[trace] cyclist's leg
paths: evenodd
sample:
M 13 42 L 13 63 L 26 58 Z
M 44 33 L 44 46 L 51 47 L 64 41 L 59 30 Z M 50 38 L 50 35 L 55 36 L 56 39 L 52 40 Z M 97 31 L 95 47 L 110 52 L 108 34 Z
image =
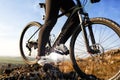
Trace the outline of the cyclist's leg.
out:
M 65 25 L 62 29 L 63 31 L 65 27 L 70 27 L 67 31 L 65 35 L 60 39 L 59 43 L 63 43 L 64 44 L 68 39 L 71 35 L 75 29 L 75 28 L 79 23 L 79 19 L 77 13 L 76 15 L 72 17 L 72 18 L 68 24 L 69 25 Z M 75 2 L 74 4 L 73 0 L 65 0 L 64 2 L 63 0 L 61 7 L 61 11 L 64 12 L 68 10 L 74 6 L 75 6 Z M 69 14 L 65 15 L 68 16 L 69 16 Z M 69 5 L 65 5 L 68 4 L 69 3 Z
M 60 50 L 64 53 L 60 53 L 63 55 L 65 54 L 65 55 L 69 54 L 69 51 L 65 45 L 64 46 L 65 43 L 72 34 L 76 27 L 76 25 L 77 27 L 79 23 L 79 19 L 77 14 L 73 16 L 72 19 L 71 18 L 67 25 L 65 24 L 62 29 L 62 31 L 66 28 L 64 27 L 68 27 L 70 28 L 64 31 L 67 31 L 63 36 L 58 38 L 58 40 L 55 45 L 56 47 L 56 49 Z M 73 0 L 64 0 L 63 2 L 62 0 L 61 7 L 62 8 L 60 8 L 62 12 L 64 12 L 75 6 L 75 2 L 74 4 Z M 71 14 L 69 13 L 65 16 L 69 16 Z M 69 5 L 67 5 L 65 4 L 69 3 Z M 58 46 L 56 46 L 57 43 Z
M 41 29 L 40 33 L 39 31 L 38 45 L 38 56 L 44 56 L 45 54 L 45 46 L 47 42 L 49 39 L 50 32 L 54 26 L 57 20 L 57 16 L 59 12 L 60 6 L 60 1 L 58 0 L 46 0 L 46 15 L 45 22 L 42 28 Z
M 78 26 L 79 22 L 78 16 L 76 14 L 65 27 L 69 27 L 69 28 L 65 34 L 60 40 L 60 43 L 64 43 L 63 44 L 67 41 L 74 31 L 77 26 Z M 63 28 L 62 31 L 64 28 L 63 26 Z
M 75 6 L 75 4 L 73 0 L 62 0 L 61 3 L 60 8 L 61 12 L 64 12 Z M 69 16 L 71 14 L 69 13 L 65 16 Z M 67 5 L 68 4 L 70 5 Z
M 58 47 L 55 48 L 62 50 L 60 51 L 64 52 L 60 54 L 65 55 L 69 54 L 69 51 L 65 45 L 64 45 L 69 38 L 72 34 L 77 26 L 78 26 L 79 22 L 77 15 L 76 15 L 73 17 L 72 18 L 68 24 L 68 26 L 67 24 L 64 28 L 63 26 L 63 30 L 62 28 L 63 31 L 65 27 L 69 27 L 67 30 L 64 31 L 66 31 L 64 35 L 63 36 L 58 38 L 58 43 L 57 41 Z

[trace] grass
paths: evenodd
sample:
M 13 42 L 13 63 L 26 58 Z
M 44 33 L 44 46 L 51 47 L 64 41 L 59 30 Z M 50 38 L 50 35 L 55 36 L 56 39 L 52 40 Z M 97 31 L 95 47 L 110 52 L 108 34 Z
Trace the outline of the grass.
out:
M 112 50 L 114 51 L 110 51 L 104 54 L 107 54 L 102 58 L 104 59 L 100 59 L 100 57 L 96 57 L 95 60 L 94 60 L 90 58 L 83 59 L 79 59 L 77 60 L 77 64 L 79 65 L 81 70 L 86 73 L 88 74 L 92 74 L 98 77 L 98 78 L 106 80 L 110 78 L 114 75 L 120 70 L 120 48 L 118 51 L 114 50 L 116 51 Z M 67 61 L 69 62 L 62 62 L 61 65 L 62 63 L 61 67 L 62 65 L 61 71 L 66 72 L 67 70 L 66 71 L 67 67 L 69 72 L 70 71 L 75 70 L 70 66 L 72 65 L 71 62 Z
M 3 56 L 5 57 L 0 56 L 0 64 L 10 64 L 8 63 L 13 64 L 24 64 L 24 62 L 21 57 L 7 57 Z

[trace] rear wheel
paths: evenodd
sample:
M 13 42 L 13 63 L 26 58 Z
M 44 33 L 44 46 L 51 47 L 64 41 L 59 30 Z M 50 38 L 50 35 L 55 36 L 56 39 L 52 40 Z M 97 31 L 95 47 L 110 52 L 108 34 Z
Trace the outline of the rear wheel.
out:
M 36 55 L 37 57 L 38 43 L 38 36 L 40 29 L 42 26 L 40 23 L 36 22 L 31 22 L 27 25 L 26 25 L 22 32 L 21 36 L 20 37 L 20 41 L 19 46 L 20 44 L 20 49 L 21 55 L 24 61 L 28 64 L 35 64 L 37 62 Z
M 92 44 L 90 41 L 90 36 L 88 32 L 88 24 L 86 23 L 85 25 L 87 32 L 90 45 L 91 49 L 93 49 L 95 45 L 96 46 L 96 50 L 93 50 L 97 52 L 93 53 L 88 53 L 86 50 L 86 49 L 83 36 L 82 37 L 82 33 L 80 29 L 76 30 L 74 34 L 72 36 L 70 44 L 70 55 L 72 62 L 74 68 L 79 75 L 81 72 L 81 71 L 85 73 L 90 75 L 94 75 L 98 78 L 107 80 L 109 79 L 113 79 L 117 80 L 118 77 L 120 77 L 120 26 L 118 24 L 111 20 L 104 18 L 93 18 L 91 19 L 90 19 L 94 35 L 96 42 L 96 44 Z

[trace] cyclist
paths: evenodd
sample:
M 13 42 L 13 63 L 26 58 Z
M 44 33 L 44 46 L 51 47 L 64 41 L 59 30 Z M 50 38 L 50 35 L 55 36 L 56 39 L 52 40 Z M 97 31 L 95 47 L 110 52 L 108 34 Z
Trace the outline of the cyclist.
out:
M 45 46 L 48 40 L 49 40 L 49 36 L 52 29 L 56 23 L 57 21 L 57 17 L 60 9 L 62 13 L 63 12 L 64 12 L 68 10 L 74 6 L 75 6 L 75 4 L 73 0 L 46 0 L 46 13 L 45 22 L 39 33 L 38 44 L 38 56 L 35 58 L 40 59 L 40 56 L 44 56 L 45 54 Z M 73 20 L 72 18 L 68 25 L 65 25 L 62 30 L 67 26 L 71 26 L 64 36 L 62 37 L 58 43 L 63 44 L 66 42 L 74 30 L 74 27 L 77 26 L 77 25 L 79 22 L 77 15 L 73 17 Z M 68 54 L 68 50 L 66 53 L 63 53 L 67 55 Z M 66 14 L 67 17 L 69 14 Z
M 45 1 L 46 5 L 46 13 L 45 22 L 39 33 L 38 44 L 38 54 L 36 58 L 39 59 L 40 59 L 40 56 L 44 56 L 45 54 L 45 46 L 49 39 L 49 36 L 52 29 L 56 23 L 57 21 L 57 17 L 60 9 L 62 13 L 63 12 L 64 12 L 75 6 L 75 4 L 73 0 L 47 0 Z M 79 23 L 79 19 L 77 15 L 73 16 L 69 23 L 63 27 L 62 30 L 66 28 L 65 27 L 69 26 L 70 27 L 69 30 L 67 30 L 66 34 L 62 37 L 58 43 L 60 43 L 55 45 L 57 45 L 64 44 L 68 39 L 71 35 L 74 30 L 74 29 Z M 91 0 L 91 3 L 99 2 L 101 0 Z M 64 52 L 63 50 L 64 53 L 62 54 L 67 54 L 65 55 L 69 54 L 69 51 Z M 69 14 L 66 14 L 67 17 Z

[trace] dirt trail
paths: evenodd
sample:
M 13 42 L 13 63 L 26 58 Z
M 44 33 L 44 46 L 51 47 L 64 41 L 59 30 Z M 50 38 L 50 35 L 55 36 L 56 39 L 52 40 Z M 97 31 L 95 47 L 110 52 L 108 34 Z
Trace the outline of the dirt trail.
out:
M 73 67 L 72 66 L 71 62 L 67 61 L 65 61 L 58 64 L 59 65 L 46 64 L 43 66 L 37 65 L 39 64 L 34 65 L 30 66 L 32 65 L 22 64 L 1 64 L 0 67 L 0 80 L 24 80 L 22 79 L 27 80 L 49 80 L 47 79 L 56 80 L 62 80 L 60 79 L 67 80 L 80 80 L 80 78 L 76 72 L 75 72 Z M 84 59 L 78 59 L 79 65 L 84 72 L 90 75 L 90 74 L 94 74 L 96 76 L 100 78 L 97 80 L 107 80 L 108 77 L 111 77 L 112 74 L 114 74 L 114 72 L 118 71 L 119 68 L 120 70 L 120 50 L 112 50 L 114 51 L 110 51 L 105 54 L 104 59 L 103 61 L 102 59 L 102 63 L 100 59 L 99 61 L 93 60 L 89 58 L 82 60 Z M 119 80 L 120 80 L 120 78 L 118 79 Z M 116 67 L 117 65 L 117 69 Z M 107 74 L 106 72 L 107 70 Z

